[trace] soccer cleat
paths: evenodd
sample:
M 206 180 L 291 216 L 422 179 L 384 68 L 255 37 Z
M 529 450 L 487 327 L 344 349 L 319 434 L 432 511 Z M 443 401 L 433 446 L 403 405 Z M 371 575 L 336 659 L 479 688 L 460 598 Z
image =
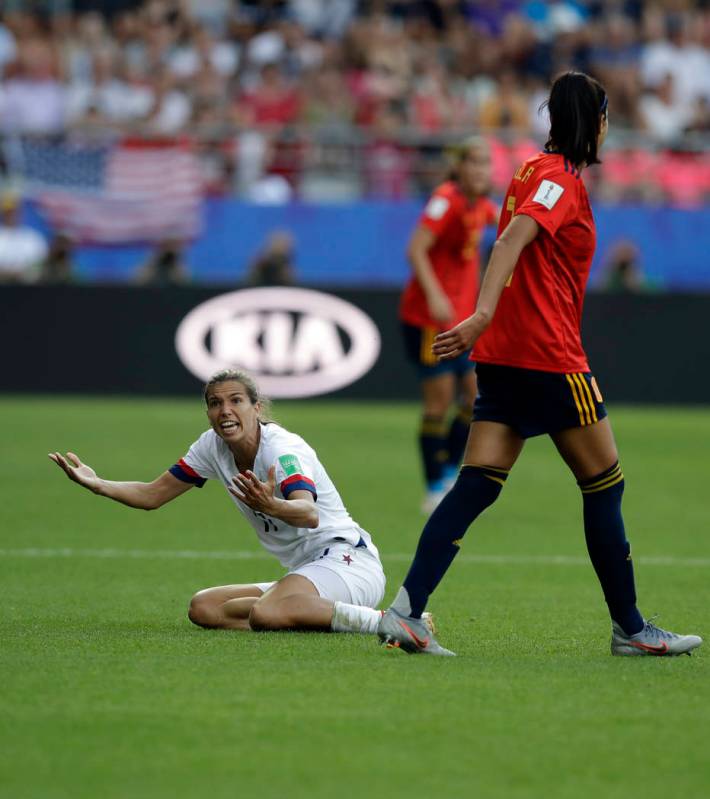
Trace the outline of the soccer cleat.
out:
M 640 632 L 628 637 L 623 630 L 616 622 L 612 621 L 611 655 L 636 656 L 671 656 L 683 654 L 690 655 L 691 651 L 701 645 L 703 639 L 696 635 L 680 635 L 660 628 L 653 624 L 651 620 L 647 620 Z
M 389 648 L 399 648 L 410 654 L 425 654 L 441 656 L 455 656 L 455 653 L 442 647 L 435 639 L 433 633 L 433 621 L 430 614 L 425 618 L 416 619 L 409 616 L 405 616 L 390 607 L 385 613 L 379 623 L 377 633 L 381 642 Z

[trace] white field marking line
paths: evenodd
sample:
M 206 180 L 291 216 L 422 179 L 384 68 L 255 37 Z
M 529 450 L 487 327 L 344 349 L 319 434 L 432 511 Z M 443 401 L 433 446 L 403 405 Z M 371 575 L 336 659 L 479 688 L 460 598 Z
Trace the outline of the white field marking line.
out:
M 99 549 L 52 548 L 30 548 L 10 549 L 2 548 L 0 552 L 0 558 L 87 558 L 110 559 L 235 560 L 270 560 L 274 557 L 266 551 L 238 551 L 160 550 L 103 548 Z M 478 555 L 463 553 L 456 558 L 456 562 L 475 564 L 586 566 L 590 563 L 588 557 L 557 555 Z M 665 556 L 639 556 L 635 561 L 646 566 L 673 566 L 710 567 L 710 558 L 696 558 Z M 413 558 L 413 553 L 388 553 L 383 555 L 384 561 L 408 562 Z

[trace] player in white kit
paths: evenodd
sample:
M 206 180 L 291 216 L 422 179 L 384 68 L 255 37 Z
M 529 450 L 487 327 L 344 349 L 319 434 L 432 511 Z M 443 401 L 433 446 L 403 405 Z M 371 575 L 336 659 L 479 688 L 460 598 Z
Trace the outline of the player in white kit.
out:
M 246 630 L 326 630 L 375 633 L 382 613 L 374 609 L 384 596 L 385 578 L 377 549 L 368 534 L 351 519 L 336 489 L 312 448 L 301 438 L 264 417 L 264 403 L 252 378 L 241 371 L 225 370 L 214 375 L 204 388 L 210 427 L 175 465 L 150 483 L 105 481 L 74 454 L 51 453 L 49 457 L 74 481 L 94 492 L 135 508 L 155 509 L 211 479 L 220 481 L 265 548 L 279 559 L 289 572 L 278 581 L 214 587 L 200 591 L 192 598 L 188 618 L 201 627 Z

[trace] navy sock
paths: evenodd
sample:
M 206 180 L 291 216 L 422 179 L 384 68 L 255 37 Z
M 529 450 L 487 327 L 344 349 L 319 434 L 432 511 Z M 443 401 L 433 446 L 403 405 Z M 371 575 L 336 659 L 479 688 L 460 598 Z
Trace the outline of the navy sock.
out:
M 637 608 L 633 569 L 630 552 L 630 545 L 626 538 L 621 509 L 621 505 L 624 488 L 624 477 L 618 462 L 597 476 L 578 483 L 583 495 L 584 523 L 586 543 L 591 560 L 601 585 L 612 619 L 618 623 L 629 636 L 643 629 L 643 619 Z
M 447 465 L 451 470 L 457 469 L 462 459 L 468 438 L 471 418 L 471 408 L 466 409 L 460 408 L 451 423 L 449 429 L 447 442 L 448 456 Z
M 414 617 L 420 617 L 430 596 L 444 575 L 459 550 L 461 541 L 467 529 L 477 516 L 497 499 L 508 474 L 505 470 L 488 467 L 467 465 L 462 468 L 455 484 L 430 517 L 424 528 L 411 566 L 404 583 L 409 599 L 409 613 Z
M 444 420 L 439 417 L 423 416 L 419 436 L 420 450 L 423 462 L 426 483 L 429 488 L 434 489 L 439 488 L 443 473 L 443 469 L 448 457 L 446 442 L 446 429 Z

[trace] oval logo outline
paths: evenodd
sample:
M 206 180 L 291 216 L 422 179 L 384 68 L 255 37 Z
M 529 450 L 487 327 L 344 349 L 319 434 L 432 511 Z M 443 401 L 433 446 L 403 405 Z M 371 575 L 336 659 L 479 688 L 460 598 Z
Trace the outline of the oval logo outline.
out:
M 276 398 L 299 398 L 326 394 L 351 384 L 370 371 L 378 359 L 381 349 L 381 336 L 375 323 L 362 309 L 339 297 L 310 289 L 287 287 L 264 287 L 232 291 L 209 299 L 189 311 L 179 324 L 175 336 L 175 349 L 183 365 L 195 376 L 204 382 L 218 370 L 235 366 L 219 360 L 207 348 L 205 342 L 208 332 L 217 325 L 247 311 L 288 311 L 305 315 L 311 315 L 330 322 L 347 334 L 352 345 L 343 359 L 318 370 L 301 375 L 277 375 L 262 373 L 252 369 L 247 370 L 254 376 L 265 396 Z

